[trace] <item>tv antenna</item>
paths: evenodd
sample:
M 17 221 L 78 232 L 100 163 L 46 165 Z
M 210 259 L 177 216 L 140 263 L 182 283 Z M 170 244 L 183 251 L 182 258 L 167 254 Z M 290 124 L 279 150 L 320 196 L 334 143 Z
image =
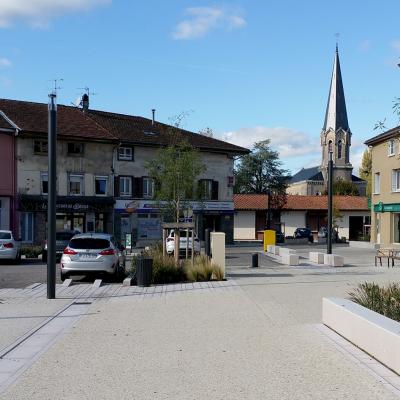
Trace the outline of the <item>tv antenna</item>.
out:
M 64 81 L 64 79 L 62 78 L 58 78 L 50 80 L 50 81 L 54 82 L 54 86 L 52 90 L 52 93 L 55 95 L 57 95 L 57 91 L 62 89 L 62 88 L 59 84 L 59 83 Z
M 76 88 L 79 90 L 83 90 L 88 96 L 97 95 L 98 95 L 98 93 L 92 92 L 91 93 L 89 87 L 85 86 L 85 87 L 80 88 Z

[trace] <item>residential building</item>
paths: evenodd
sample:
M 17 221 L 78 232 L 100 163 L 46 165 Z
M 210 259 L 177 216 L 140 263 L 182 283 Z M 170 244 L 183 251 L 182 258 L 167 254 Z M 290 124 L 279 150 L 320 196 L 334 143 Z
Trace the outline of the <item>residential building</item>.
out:
M 374 137 L 364 142 L 371 148 L 372 166 L 371 224 L 371 242 L 378 244 L 382 247 L 387 247 L 400 248 L 400 144 L 400 125 Z
M 145 162 L 156 157 L 158 149 L 173 142 L 172 128 L 199 150 L 207 169 L 199 178 L 207 190 L 208 197 L 201 202 L 193 202 L 190 218 L 195 220 L 199 237 L 203 237 L 205 227 L 225 232 L 229 243 L 233 240 L 233 161 L 235 155 L 247 154 L 248 150 L 225 142 L 173 127 L 145 118 L 93 110 L 90 109 L 87 95 L 82 108 L 59 105 L 57 113 L 57 230 L 76 230 L 82 232 L 112 232 L 120 241 L 143 245 L 161 238 L 161 214 L 158 201 L 153 200 L 154 185 L 145 168 Z M 16 169 L 16 187 L 5 198 L 15 197 L 17 205 L 16 217 L 19 221 L 19 226 L 15 228 L 25 243 L 41 243 L 46 237 L 47 203 L 47 104 L 0 99 L 0 124 L 11 124 L 10 132 L 0 131 L 0 140 L 4 143 L 13 132 Z M 11 172 L 11 163 L 7 160 L 6 170 Z M 0 162 L 6 162 L 7 158 L 3 158 Z
M 286 204 L 279 210 L 273 210 L 273 229 L 280 229 L 287 236 L 293 236 L 295 229 L 305 227 L 311 229 L 316 240 L 320 228 L 327 225 L 327 209 L 328 201 L 327 196 L 313 196 L 287 195 Z M 235 211 L 234 240 L 253 240 L 262 238 L 262 232 L 266 227 L 268 196 L 260 194 L 236 194 L 234 198 Z M 370 213 L 367 198 L 358 196 L 334 196 L 333 203 L 338 212 L 337 218 L 334 222 L 338 229 L 339 237 L 344 237 L 348 240 L 356 240 L 369 233 L 370 223 Z
M 350 161 L 350 152 L 352 133 L 349 126 L 344 92 L 339 57 L 338 48 L 336 45 L 336 50 L 330 87 L 324 122 L 320 137 L 322 160 L 319 166 L 302 169 L 291 178 L 287 192 L 288 194 L 301 195 L 316 195 L 324 193 L 327 188 L 327 182 L 329 154 L 331 151 L 333 162 L 333 180 L 339 179 L 352 182 L 357 186 L 360 196 L 365 196 L 366 190 L 366 182 L 358 177 L 352 174 L 353 167 Z

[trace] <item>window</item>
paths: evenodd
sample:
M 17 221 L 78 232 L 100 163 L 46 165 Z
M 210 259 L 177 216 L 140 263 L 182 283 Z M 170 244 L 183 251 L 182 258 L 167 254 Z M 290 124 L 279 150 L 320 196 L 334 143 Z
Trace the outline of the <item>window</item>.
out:
M 392 170 L 392 192 L 399 192 L 400 190 L 400 169 L 395 169 L 397 170 Z
M 42 172 L 41 175 L 41 194 L 46 195 L 48 194 L 48 173 L 46 172 Z
M 81 175 L 70 175 L 69 178 L 69 195 L 83 195 L 83 176 Z
M 202 179 L 204 180 L 200 180 L 200 195 L 201 199 L 206 200 L 211 200 L 212 196 L 212 185 L 213 181 L 209 179 Z
M 393 213 L 393 243 L 400 243 L 400 213 Z
M 132 194 L 132 178 L 130 177 L 120 177 L 119 179 L 119 183 L 120 195 L 123 196 L 131 196 Z
M 328 143 L 328 151 L 329 153 L 333 152 L 332 143 L 331 139 Z
M 391 156 L 395 155 L 395 141 L 396 140 L 393 139 L 389 140 L 388 145 L 388 155 Z
M 48 144 L 46 140 L 34 140 L 34 144 L 33 142 L 34 148 L 34 153 L 37 154 L 47 154 L 48 150 Z
M 119 147 L 118 150 L 118 160 L 129 161 L 133 161 L 133 148 L 131 147 Z
M 107 194 L 108 177 L 102 177 L 98 176 L 100 177 L 95 177 L 95 194 L 98 195 L 106 196 Z
M 340 139 L 338 142 L 338 159 L 342 158 L 342 142 Z
M 84 145 L 83 143 L 71 142 L 67 144 L 67 149 L 68 155 L 83 155 L 84 151 Z
M 20 224 L 21 240 L 24 242 L 32 243 L 33 241 L 33 213 L 29 212 L 22 212 L 21 215 L 20 220 Z
M 378 172 L 374 174 L 374 194 L 379 194 L 380 192 L 380 173 Z
M 150 178 L 145 178 L 147 177 L 143 178 L 143 197 L 146 198 L 153 198 L 154 194 L 154 180 Z

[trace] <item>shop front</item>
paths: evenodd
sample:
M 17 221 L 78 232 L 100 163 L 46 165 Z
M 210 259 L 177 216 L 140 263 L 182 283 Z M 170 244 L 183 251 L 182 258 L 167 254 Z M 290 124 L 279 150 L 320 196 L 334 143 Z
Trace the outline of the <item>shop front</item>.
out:
M 72 230 L 80 233 L 89 232 L 97 232 L 113 234 L 113 223 L 114 199 L 111 197 L 81 196 L 83 197 L 65 196 L 59 196 L 57 199 L 56 212 L 56 231 Z M 23 242 L 41 244 L 46 238 L 47 210 L 47 197 L 43 196 L 24 195 L 20 195 L 18 208 L 20 215 L 20 231 Z
M 115 207 L 115 236 L 128 247 L 142 247 L 161 240 L 162 238 L 162 213 L 160 210 L 160 203 L 152 200 L 116 200 Z M 234 210 L 233 202 L 227 202 L 209 201 L 207 202 L 190 202 L 190 209 L 184 219 L 187 222 L 195 221 L 196 233 L 200 239 L 204 241 L 204 233 L 207 228 L 213 231 L 226 232 L 226 243 L 233 243 L 233 222 Z
M 400 203 L 387 203 L 379 202 L 373 206 L 375 225 L 375 242 L 383 246 L 389 246 L 397 249 L 400 248 Z

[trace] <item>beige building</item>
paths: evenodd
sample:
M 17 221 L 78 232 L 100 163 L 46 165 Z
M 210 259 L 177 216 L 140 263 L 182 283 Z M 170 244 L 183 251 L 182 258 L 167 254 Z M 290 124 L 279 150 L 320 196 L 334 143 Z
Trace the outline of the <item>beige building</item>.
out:
M 382 247 L 387 247 L 400 248 L 400 127 L 397 127 L 374 137 L 364 143 L 369 146 L 372 152 L 372 174 L 371 219 L 371 242 L 378 244 Z

